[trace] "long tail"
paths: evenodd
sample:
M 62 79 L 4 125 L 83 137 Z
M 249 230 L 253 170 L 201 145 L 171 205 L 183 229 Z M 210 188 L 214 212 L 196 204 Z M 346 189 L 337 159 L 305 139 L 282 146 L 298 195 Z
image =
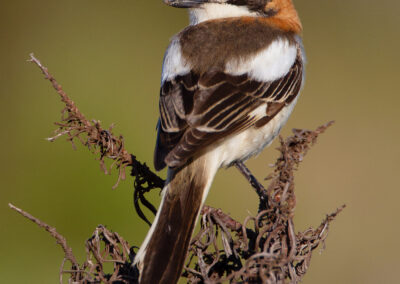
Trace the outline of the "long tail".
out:
M 168 169 L 168 177 L 166 185 L 163 190 L 162 200 L 155 219 L 135 259 L 135 263 L 138 263 L 140 274 L 140 284 L 146 284 L 161 283 L 172 284 L 177 282 L 181 274 L 191 237 L 202 205 L 207 195 L 215 174 L 219 166 L 215 164 L 215 160 L 207 158 L 208 155 L 205 155 L 178 169 Z

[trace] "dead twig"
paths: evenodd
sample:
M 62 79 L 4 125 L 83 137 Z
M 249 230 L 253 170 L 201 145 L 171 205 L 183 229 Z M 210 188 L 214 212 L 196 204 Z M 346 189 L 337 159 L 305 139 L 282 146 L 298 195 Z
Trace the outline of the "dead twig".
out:
M 117 233 L 113 233 L 101 225 L 96 228 L 91 238 L 88 239 L 85 246 L 87 254 L 85 262 L 80 266 L 76 259 L 66 241 L 65 237 L 58 233 L 55 228 L 47 224 L 16 206 L 9 204 L 9 207 L 35 223 L 40 227 L 44 228 L 51 236 L 55 238 L 57 242 L 62 248 L 65 255 L 61 265 L 59 280 L 63 284 L 63 274 L 70 274 L 70 282 L 77 283 L 137 283 L 138 279 L 138 270 L 131 265 L 135 255 L 132 247 Z M 113 263 L 113 271 L 107 273 L 104 269 L 103 264 L 108 262 Z M 66 260 L 70 261 L 72 265 L 70 269 L 64 270 Z
M 259 212 L 260 212 L 269 208 L 270 200 L 269 202 L 269 197 L 264 187 L 254 176 L 250 171 L 244 164 L 243 162 L 236 162 L 235 165 L 236 167 L 242 174 L 247 180 L 254 189 L 259 197 Z
M 134 186 L 134 206 L 139 215 L 146 223 L 150 224 L 143 212 L 140 206 L 140 202 L 154 214 L 156 214 L 156 209 L 145 197 L 145 193 L 155 189 L 162 190 L 165 181 L 148 168 L 146 164 L 140 162 L 124 148 L 124 140 L 122 134 L 118 137 L 114 136 L 112 132 L 113 126 L 110 126 L 108 130 L 103 129 L 99 121 L 94 120 L 92 121 L 87 120 L 70 97 L 65 92 L 62 87 L 44 65 L 31 53 L 29 62 L 35 63 L 40 68 L 46 79 L 50 81 L 53 87 L 59 95 L 65 106 L 62 112 L 61 122 L 55 124 L 59 127 L 55 132 L 55 135 L 47 140 L 52 142 L 63 136 L 68 136 L 67 140 L 74 145 L 74 139 L 77 139 L 91 151 L 99 155 L 100 167 L 106 174 L 110 172 L 105 165 L 106 158 L 110 159 L 114 161 L 110 169 L 115 165 L 119 170 L 118 180 L 113 187 L 115 189 L 118 185 L 120 181 L 126 179 L 126 167 L 132 167 L 131 174 L 135 179 Z
M 43 66 L 41 62 L 31 53 L 29 61 L 34 63 L 40 68 L 46 79 L 50 81 L 53 87 L 59 95 L 66 107 L 63 109 L 62 114 L 61 123 L 56 123 L 56 125 L 60 127 L 55 131 L 55 135 L 47 139 L 52 142 L 63 136 L 68 136 L 67 140 L 73 143 L 73 139 L 77 138 L 87 147 L 93 152 L 100 154 L 99 160 L 101 169 L 107 174 L 108 170 L 105 164 L 105 157 L 113 160 L 119 170 L 119 174 L 117 182 L 113 188 L 117 187 L 120 180 L 124 180 L 126 177 L 125 170 L 128 165 L 132 165 L 132 157 L 124 147 L 124 140 L 122 136 L 117 137 L 113 136 L 112 131 L 113 126 L 110 126 L 108 130 L 102 128 L 100 122 L 95 120 L 91 121 L 87 120 L 83 114 L 79 110 L 76 105 L 65 92 L 60 84 L 56 80 L 54 76 L 49 72 L 47 67 Z M 85 138 L 81 136 L 85 134 Z
M 66 240 L 62 235 L 57 232 L 55 228 L 49 225 L 28 213 L 10 203 L 9 202 L 9 207 L 13 210 L 17 212 L 26 218 L 37 224 L 39 227 L 43 228 L 53 237 L 54 237 L 63 250 L 65 255 L 65 259 L 69 260 L 70 261 L 72 265 L 72 269 L 78 269 L 79 265 L 74 255 L 73 254 L 71 247 L 69 247 Z M 76 275 L 76 277 L 74 277 L 74 281 L 78 281 L 80 279 L 80 275 Z M 63 263 L 64 265 L 64 260 Z
M 296 235 L 293 220 L 296 201 L 294 190 L 294 173 L 310 148 L 316 142 L 318 135 L 324 132 L 333 122 L 331 122 L 319 127 L 314 131 L 293 129 L 294 135 L 284 139 L 280 137 L 279 156 L 274 166 L 274 172 L 268 178 L 270 182 L 266 190 L 243 164 L 237 164 L 238 169 L 245 175 L 249 182 L 255 189 L 260 198 L 259 209 L 259 214 L 255 217 L 247 217 L 242 225 L 220 210 L 206 207 L 202 211 L 202 224 L 201 229 L 197 236 L 193 239 L 184 275 L 190 283 L 204 282 L 217 283 L 224 283 L 228 281 L 235 283 L 299 283 L 309 267 L 313 250 L 325 242 L 329 225 L 344 207 L 339 208 L 336 212 L 327 216 L 320 226 L 316 229 L 310 229 Z M 220 250 L 214 244 L 217 239 L 221 239 L 224 248 Z M 249 227 L 251 219 L 253 226 Z
M 183 277 L 190 283 L 220 283 L 228 281 L 232 283 L 299 283 L 309 267 L 313 251 L 322 244 L 324 246 L 330 224 L 343 209 L 344 205 L 325 218 L 317 229 L 310 229 L 296 234 L 293 221 L 296 199 L 294 188 L 294 173 L 310 148 L 316 142 L 318 135 L 324 132 L 334 122 L 329 122 L 313 131 L 293 129 L 294 135 L 284 139 L 280 137 L 279 156 L 275 164 L 273 173 L 268 176 L 269 184 L 266 188 L 251 174 L 250 170 L 241 163 L 235 165 L 247 179 L 260 197 L 258 216 L 248 216 L 241 224 L 220 209 L 216 209 L 206 206 L 202 209 L 201 227 L 199 232 L 192 240 Z M 140 217 L 150 225 L 140 206 L 142 204 L 155 214 L 156 208 L 145 198 L 145 194 L 155 189 L 162 189 L 165 181 L 125 150 L 123 136 L 113 136 L 112 126 L 107 130 L 102 128 L 99 121 L 88 121 L 53 77 L 37 58 L 32 55 L 30 61 L 38 66 L 60 96 L 65 105 L 61 122 L 57 123 L 58 128 L 54 136 L 48 139 L 52 142 L 62 136 L 67 136 L 67 140 L 73 143 L 77 139 L 91 151 L 99 154 L 100 166 L 106 174 L 109 170 L 105 165 L 105 158 L 113 160 L 118 169 L 119 173 L 118 182 L 125 177 L 126 166 L 132 166 L 131 175 L 135 178 L 134 205 Z M 138 270 L 131 265 L 135 256 L 134 249 L 120 235 L 111 232 L 102 226 L 97 227 L 92 236 L 86 243 L 87 259 L 80 267 L 65 240 L 54 228 L 16 207 L 10 204 L 11 208 L 42 227 L 52 235 L 62 247 L 65 254 L 60 273 L 60 283 L 64 273 L 70 274 L 70 282 L 79 283 L 138 283 Z M 106 272 L 103 263 L 113 263 L 113 271 Z M 68 270 L 64 269 L 65 260 L 70 260 L 72 268 Z

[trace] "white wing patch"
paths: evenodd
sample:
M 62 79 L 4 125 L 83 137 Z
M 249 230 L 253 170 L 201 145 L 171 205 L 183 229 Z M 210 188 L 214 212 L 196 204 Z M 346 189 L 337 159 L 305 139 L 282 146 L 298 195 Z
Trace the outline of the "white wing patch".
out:
M 286 75 L 295 61 L 297 54 L 297 46 L 291 43 L 286 39 L 279 39 L 274 41 L 264 50 L 249 58 L 234 59 L 227 63 L 225 67 L 225 72 L 234 75 L 241 75 L 246 73 L 254 80 L 267 82 L 276 80 Z
M 174 37 L 171 42 L 165 54 L 162 69 L 162 74 L 161 85 L 166 81 L 172 79 L 178 75 L 182 75 L 187 74 L 190 70 L 189 64 L 185 61 L 182 55 L 181 50 L 181 46 L 178 37 Z

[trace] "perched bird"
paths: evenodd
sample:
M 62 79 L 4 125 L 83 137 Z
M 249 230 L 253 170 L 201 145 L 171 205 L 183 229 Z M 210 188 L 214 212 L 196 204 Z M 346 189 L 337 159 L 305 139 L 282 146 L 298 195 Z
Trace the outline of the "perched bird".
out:
M 135 259 L 140 271 L 140 283 L 176 283 L 181 273 L 192 233 L 202 205 L 205 200 L 217 169 L 245 161 L 271 143 L 287 120 L 295 105 L 304 79 L 303 67 L 305 59 L 300 35 L 302 28 L 298 15 L 291 0 L 163 0 L 170 6 L 189 9 L 190 25 L 173 37 L 165 54 L 162 71 L 159 108 L 160 114 L 154 160 L 156 170 L 168 167 L 167 181 L 163 190 L 161 204 L 153 224 Z

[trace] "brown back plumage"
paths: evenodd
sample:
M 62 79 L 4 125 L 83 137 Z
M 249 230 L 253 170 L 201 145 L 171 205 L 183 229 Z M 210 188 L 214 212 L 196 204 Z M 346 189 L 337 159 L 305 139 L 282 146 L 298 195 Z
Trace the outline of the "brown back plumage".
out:
M 160 108 L 160 121 L 154 161 L 156 169 L 161 169 L 167 165 L 171 167 L 181 166 L 196 153 L 201 153 L 212 143 L 216 145 L 218 141 L 253 125 L 260 127 L 264 125 L 269 121 L 286 105 L 293 101 L 298 94 L 301 86 L 303 70 L 302 58 L 299 50 L 297 58 L 290 70 L 285 76 L 272 82 L 259 82 L 251 79 L 246 75 L 234 76 L 218 71 L 212 71 L 206 72 L 199 76 L 192 72 L 182 76 L 178 76 L 173 80 L 165 82 L 161 89 Z M 268 103 L 266 116 L 258 122 L 249 113 L 263 103 Z
M 197 74 L 202 74 L 211 70 L 223 71 L 226 63 L 230 60 L 239 58 L 244 59 L 249 58 L 259 51 L 265 48 L 273 41 L 280 38 L 289 40 L 294 44 L 294 33 L 290 31 L 284 31 L 266 22 L 266 19 L 253 17 L 242 17 L 240 18 L 227 18 L 203 22 L 194 26 L 190 26 L 182 31 L 179 35 L 182 48 L 182 53 L 186 61 L 188 61 L 193 71 Z

